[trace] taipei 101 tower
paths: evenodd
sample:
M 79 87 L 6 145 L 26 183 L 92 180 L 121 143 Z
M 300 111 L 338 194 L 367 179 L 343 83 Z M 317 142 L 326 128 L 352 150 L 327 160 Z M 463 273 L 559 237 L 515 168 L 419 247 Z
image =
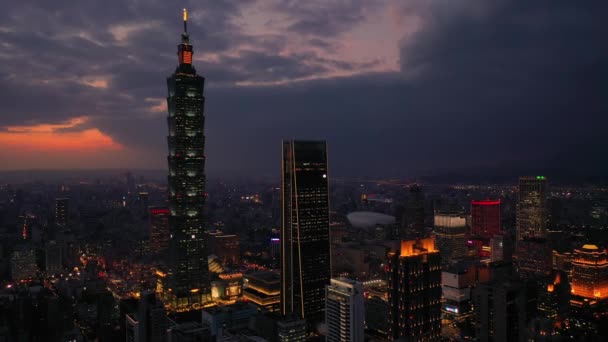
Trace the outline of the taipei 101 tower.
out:
M 167 272 L 156 272 L 161 277 L 157 290 L 170 311 L 179 312 L 201 308 L 210 301 L 210 286 L 204 223 L 205 190 L 204 117 L 204 78 L 197 74 L 192 64 L 193 49 L 187 29 L 187 13 L 184 8 L 183 19 L 184 29 L 177 52 L 179 64 L 174 73 L 167 79 L 168 91 L 168 143 L 169 151 L 168 162 L 169 170 L 168 183 L 170 216 L 169 220 L 170 234 L 168 268 Z

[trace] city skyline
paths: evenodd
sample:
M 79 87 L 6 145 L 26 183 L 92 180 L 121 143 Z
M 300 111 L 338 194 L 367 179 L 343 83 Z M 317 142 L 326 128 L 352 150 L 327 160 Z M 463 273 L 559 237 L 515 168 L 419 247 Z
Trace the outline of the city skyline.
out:
M 583 5 L 562 2 L 554 6 L 543 1 L 519 6 L 501 1 L 445 6 L 440 1 L 402 3 L 397 1 L 375 2 L 289 4 L 272 1 L 167 4 L 153 1 L 130 6 L 115 4 L 108 15 L 91 15 L 101 3 L 93 2 L 68 6 L 60 3 L 7 4 L 0 35 L 3 64 L 0 74 L 1 99 L 7 114 L 0 117 L 0 144 L 9 147 L 0 152 L 0 158 L 13 160 L 3 164 L 3 169 L 56 168 L 164 168 L 163 158 L 156 152 L 163 147 L 165 103 L 160 83 L 172 56 L 162 52 L 171 49 L 171 33 L 179 28 L 173 19 L 183 5 L 191 9 L 193 27 L 202 34 L 193 42 L 202 49 L 196 60 L 210 80 L 208 89 L 214 100 L 209 103 L 209 153 L 211 174 L 239 173 L 241 163 L 249 164 L 248 175 L 273 174 L 278 158 L 268 151 L 284 138 L 326 139 L 336 153 L 335 174 L 397 176 L 423 173 L 427 171 L 506 166 L 559 167 L 565 156 L 573 156 L 589 165 L 576 174 L 600 173 L 605 164 L 598 152 L 605 148 L 600 128 L 605 126 L 598 76 L 606 70 L 606 48 L 600 41 L 604 29 L 592 20 L 605 6 L 597 1 Z M 16 67 L 24 58 L 34 62 L 26 69 Z M 32 94 L 37 101 L 18 101 L 25 94 Z M 319 13 L 326 13 L 331 18 L 319 21 Z M 366 154 L 366 163 L 359 163 L 359 154 Z M 397 153 L 409 156 L 405 158 L 387 158 Z M 454 45 L 459 53 L 444 53 Z M 531 35 L 521 32 L 531 26 Z M 461 80 L 467 79 L 467 87 L 461 87 Z M 550 40 L 559 32 L 570 32 Z M 432 135 L 430 143 L 419 143 Z M 47 10 L 57 14 L 47 18 Z M 43 46 L 44 54 L 36 53 Z

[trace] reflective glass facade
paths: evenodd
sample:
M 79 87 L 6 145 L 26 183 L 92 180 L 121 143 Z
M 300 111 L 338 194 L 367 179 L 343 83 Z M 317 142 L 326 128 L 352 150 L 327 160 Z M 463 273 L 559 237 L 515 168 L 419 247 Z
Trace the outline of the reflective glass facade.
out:
M 282 264 L 281 311 L 283 315 L 296 314 L 307 321 L 309 330 L 314 329 L 315 325 L 324 320 L 325 286 L 330 284 L 329 202 L 328 196 L 327 154 L 325 141 L 284 141 L 283 146 L 282 181 L 282 205 L 283 209 L 281 238 Z

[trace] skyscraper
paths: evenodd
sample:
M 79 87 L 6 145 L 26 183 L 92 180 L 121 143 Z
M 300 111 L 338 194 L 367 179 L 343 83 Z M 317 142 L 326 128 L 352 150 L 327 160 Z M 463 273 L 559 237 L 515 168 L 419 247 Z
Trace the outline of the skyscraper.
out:
M 170 212 L 168 208 L 162 207 L 150 207 L 150 247 L 152 252 L 156 254 L 166 251 L 169 245 L 170 240 L 169 221 L 169 216 Z
M 420 187 L 416 183 L 409 188 L 409 196 L 407 200 L 402 219 L 399 234 L 401 239 L 421 238 L 425 236 L 425 218 L 424 199 L 424 195 Z
M 345 278 L 331 279 L 331 285 L 327 285 L 326 296 L 326 309 L 325 313 L 327 330 L 326 341 L 331 342 L 362 342 L 364 339 L 364 324 L 365 316 L 363 292 L 363 285 L 359 282 Z
M 517 207 L 516 226 L 517 241 L 527 238 L 546 238 L 546 221 L 547 217 L 546 208 L 546 177 L 542 176 L 534 177 L 520 177 L 519 182 L 519 194 Z
M 204 230 L 205 180 L 204 168 L 205 164 L 204 144 L 205 140 L 203 132 L 204 124 L 203 108 L 205 99 L 203 95 L 204 78 L 197 74 L 192 64 L 193 49 L 187 30 L 187 13 L 184 9 L 184 31 L 181 36 L 181 42 L 178 46 L 178 58 L 179 64 L 174 73 L 167 79 L 168 89 L 167 105 L 169 115 L 168 119 L 169 133 L 168 140 L 169 154 L 168 158 L 169 174 L 168 180 L 169 190 L 169 223 L 170 231 L 169 254 L 169 269 L 165 278 L 166 282 L 163 288 L 165 302 L 170 310 L 183 311 L 198 307 L 209 299 L 210 293 L 209 274 Z
M 481 238 L 488 241 L 495 235 L 500 234 L 501 230 L 500 199 L 496 200 L 473 200 L 471 203 L 471 232 L 473 236 Z
M 448 264 L 461 258 L 466 256 L 466 220 L 465 216 L 459 213 L 444 213 L 436 212 L 434 218 L 434 230 L 436 245 L 441 255 L 442 261 L 441 259 L 442 264 Z
M 403 338 L 407 341 L 430 341 L 439 339 L 441 328 L 441 272 L 439 251 L 435 249 L 433 238 L 427 238 L 420 240 L 412 240 L 402 241 L 399 253 L 390 252 L 388 256 L 388 299 L 390 307 L 389 316 L 389 338 L 396 339 Z
M 34 249 L 27 245 L 20 245 L 15 248 L 12 254 L 10 260 L 10 265 L 11 277 L 15 282 L 22 281 L 34 278 L 36 275 L 37 270 L 36 263 L 36 254 Z
M 608 298 L 608 253 L 594 245 L 587 244 L 578 249 L 576 249 L 572 261 L 572 294 L 583 298 L 592 299 L 604 299 Z
M 68 207 L 69 199 L 67 198 L 57 198 L 55 202 L 55 221 L 57 225 L 64 228 L 67 226 L 68 220 Z
M 283 210 L 281 236 L 282 257 L 281 264 L 282 275 L 281 300 L 281 312 L 284 316 L 296 314 L 307 322 L 308 331 L 314 330 L 316 324 L 323 321 L 324 315 L 325 286 L 330 283 L 329 201 L 328 196 L 327 154 L 326 143 L 322 141 L 284 141 L 282 160 L 282 202 Z

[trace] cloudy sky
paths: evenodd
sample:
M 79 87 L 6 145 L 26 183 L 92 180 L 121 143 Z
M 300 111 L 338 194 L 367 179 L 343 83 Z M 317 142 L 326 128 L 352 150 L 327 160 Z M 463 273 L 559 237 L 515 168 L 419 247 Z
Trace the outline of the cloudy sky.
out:
M 210 174 L 278 174 L 281 139 L 327 139 L 332 172 L 343 175 L 404 176 L 439 170 L 462 169 L 487 166 L 529 165 L 536 168 L 547 163 L 570 168 L 597 167 L 605 161 L 608 105 L 608 26 L 604 21 L 608 8 L 605 1 L 540 0 L 536 1 L 478 0 L 249 0 L 168 1 L 162 0 L 3 0 L 0 9 L 0 169 L 59 168 L 143 168 L 162 169 L 166 167 L 166 80 L 176 67 L 176 48 L 182 28 L 181 8 L 189 8 L 189 29 L 195 50 L 195 67 L 206 79 L 206 105 L 207 167 Z

